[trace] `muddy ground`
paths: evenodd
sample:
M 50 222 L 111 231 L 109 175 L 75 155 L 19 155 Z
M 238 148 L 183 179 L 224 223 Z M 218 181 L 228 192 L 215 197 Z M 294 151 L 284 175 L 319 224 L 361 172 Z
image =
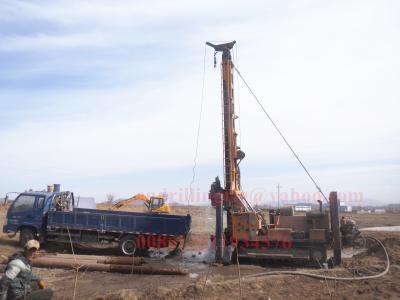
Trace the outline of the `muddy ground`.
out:
M 34 269 L 47 283 L 55 292 L 55 299 L 73 299 L 75 293 L 75 299 L 217 299 L 369 299 L 400 299 L 400 232 L 364 232 L 364 234 L 370 234 L 382 240 L 387 248 L 391 259 L 391 267 L 389 273 L 381 279 L 343 282 L 339 281 L 328 281 L 300 276 L 277 275 L 250 279 L 244 276 L 272 270 L 303 270 L 314 273 L 335 276 L 351 276 L 355 273 L 360 274 L 370 274 L 384 268 L 383 253 L 378 247 L 374 247 L 367 253 L 361 253 L 351 258 L 345 258 L 341 267 L 328 270 L 309 268 L 304 269 L 275 263 L 270 263 L 260 266 L 242 262 L 239 267 L 235 265 L 227 266 L 215 266 L 204 263 L 207 253 L 207 236 L 212 230 L 213 222 L 212 209 L 195 207 L 190 212 L 193 217 L 193 232 L 191 240 L 182 258 L 166 259 L 157 256 L 148 260 L 148 265 L 180 266 L 189 269 L 189 275 L 181 276 L 173 276 L 124 274 L 97 272 L 79 272 L 57 269 Z M 400 225 L 400 214 L 394 214 L 370 215 L 359 217 L 361 227 Z M 19 249 L 17 237 L 11 238 L 0 233 L 0 254 L 8 255 Z M 68 253 L 70 249 L 64 249 L 58 246 L 52 246 L 42 250 L 50 252 L 59 251 Z M 4 223 L 5 213 L 3 209 L 0 213 L 0 227 Z M 181 213 L 186 213 L 185 209 L 175 209 Z M 95 254 L 103 254 L 98 249 Z M 78 250 L 80 254 L 88 251 Z M 239 283 L 239 270 L 241 275 Z M 109 251 L 104 253 L 110 255 Z

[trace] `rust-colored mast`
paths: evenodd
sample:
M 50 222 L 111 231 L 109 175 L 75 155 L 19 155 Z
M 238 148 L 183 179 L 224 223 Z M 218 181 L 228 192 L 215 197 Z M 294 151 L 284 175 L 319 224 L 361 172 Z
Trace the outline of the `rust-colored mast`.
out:
M 239 211 L 240 210 L 251 210 L 251 208 L 244 199 L 240 190 L 240 174 L 239 163 L 244 157 L 244 152 L 239 149 L 237 145 L 237 134 L 235 130 L 235 121 L 236 117 L 234 107 L 233 73 L 233 64 L 231 54 L 231 50 L 236 42 L 234 40 L 233 42 L 216 45 L 207 42 L 208 45 L 214 48 L 215 52 L 222 52 L 222 60 L 221 64 L 222 82 L 223 97 L 222 101 L 223 119 L 223 134 L 224 156 L 224 177 L 225 181 L 224 194 L 224 208 L 227 210 Z
M 236 41 L 217 45 L 207 42 L 208 45 L 215 49 L 215 53 L 222 52 L 221 72 L 222 80 L 222 87 L 223 135 L 224 157 L 224 188 L 222 188 L 218 177 L 212 185 L 210 192 L 210 198 L 214 207 L 216 208 L 216 260 L 221 262 L 223 249 L 223 210 L 227 211 L 227 227 L 225 231 L 225 236 L 229 239 L 232 235 L 232 212 L 247 211 L 252 210 L 251 206 L 245 200 L 240 189 L 240 176 L 239 163 L 244 157 L 244 153 L 237 146 L 237 134 L 235 130 L 235 119 L 237 118 L 234 112 L 233 67 L 231 51 Z
M 224 142 L 224 161 L 225 183 L 225 189 L 230 195 L 234 194 L 236 190 L 239 190 L 239 182 L 238 171 L 236 163 L 236 151 L 237 147 L 236 140 L 235 124 L 234 103 L 233 78 L 233 73 L 232 75 L 233 67 L 230 51 L 225 49 L 222 56 L 221 70 L 222 74 L 222 79 L 223 97 L 222 102 L 223 106 Z M 227 48 L 232 45 L 232 44 L 227 46 Z

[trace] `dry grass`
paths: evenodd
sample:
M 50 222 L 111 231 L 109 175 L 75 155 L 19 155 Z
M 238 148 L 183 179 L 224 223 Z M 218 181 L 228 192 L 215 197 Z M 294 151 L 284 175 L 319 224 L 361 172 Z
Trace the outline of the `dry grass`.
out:
M 343 216 L 349 217 L 356 221 L 357 225 L 361 228 L 369 227 L 384 226 L 393 226 L 400 225 L 400 214 L 398 213 L 389 213 L 377 214 L 373 213 L 367 214 L 360 214 L 344 213 Z

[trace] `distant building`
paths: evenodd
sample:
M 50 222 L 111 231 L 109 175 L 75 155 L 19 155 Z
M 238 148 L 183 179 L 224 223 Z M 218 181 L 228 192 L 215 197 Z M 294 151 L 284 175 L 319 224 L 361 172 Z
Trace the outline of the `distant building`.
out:
M 348 205 L 346 205 L 346 203 L 342 201 L 340 201 L 339 206 L 339 212 L 352 212 L 352 206 Z
M 375 209 L 374 212 L 375 213 L 379 214 L 386 213 L 386 210 L 384 209 Z
M 352 206 L 348 206 L 343 205 L 339 206 L 339 212 L 352 212 Z
M 300 204 L 295 204 L 294 207 L 294 211 L 299 212 L 305 212 L 310 211 L 312 210 L 312 206 L 311 204 L 307 204 L 299 203 Z
M 358 210 L 357 213 L 360 214 L 364 214 L 371 213 L 371 210 L 370 210 L 360 209 L 362 210 Z

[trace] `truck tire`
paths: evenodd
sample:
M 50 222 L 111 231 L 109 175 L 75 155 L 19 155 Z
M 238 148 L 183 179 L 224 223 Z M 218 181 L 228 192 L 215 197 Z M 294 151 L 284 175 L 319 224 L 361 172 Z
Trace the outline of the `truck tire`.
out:
M 19 243 L 21 247 L 24 247 L 27 241 L 34 239 L 37 239 L 35 230 L 31 228 L 25 227 L 20 230 Z
M 124 256 L 131 256 L 135 255 L 137 249 L 136 244 L 136 237 L 132 235 L 127 235 L 120 240 L 118 248 L 120 254 Z

